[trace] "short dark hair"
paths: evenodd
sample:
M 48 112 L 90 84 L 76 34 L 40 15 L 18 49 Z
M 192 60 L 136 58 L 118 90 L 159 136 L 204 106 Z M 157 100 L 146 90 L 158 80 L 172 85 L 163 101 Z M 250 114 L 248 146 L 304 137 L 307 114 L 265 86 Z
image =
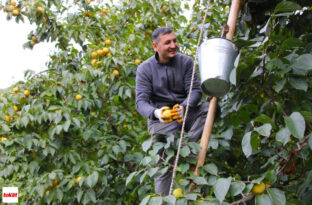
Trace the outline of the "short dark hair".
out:
M 155 42 L 158 38 L 160 34 L 164 34 L 162 35 L 168 34 L 173 32 L 173 30 L 171 28 L 167 27 L 160 27 L 156 29 L 155 29 L 152 35 L 153 42 Z

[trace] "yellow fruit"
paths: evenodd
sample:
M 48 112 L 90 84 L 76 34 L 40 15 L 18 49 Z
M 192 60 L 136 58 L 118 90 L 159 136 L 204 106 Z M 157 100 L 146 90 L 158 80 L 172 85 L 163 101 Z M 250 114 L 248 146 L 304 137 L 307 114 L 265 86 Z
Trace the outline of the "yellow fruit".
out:
M 167 110 L 163 112 L 163 118 L 167 119 L 171 118 L 171 110 Z
M 107 14 L 111 11 L 108 9 L 104 9 L 103 12 Z
M 79 180 L 80 181 L 82 177 L 80 176 L 78 178 L 77 176 L 77 181 L 79 184 Z
M 112 40 L 109 39 L 105 40 L 105 44 L 108 45 L 112 44 L 111 43 L 111 41 Z
M 259 184 L 254 185 L 252 189 L 252 193 L 255 195 L 259 195 L 264 193 L 265 189 L 265 184 L 262 182 Z
M 75 180 L 73 179 L 70 181 L 72 182 L 72 186 L 76 186 Z
M 12 11 L 15 7 L 13 5 L 10 5 L 9 7 Z
M 3 11 L 7 12 L 7 10 L 8 12 L 7 7 L 3 7 Z
M 13 92 L 17 93 L 19 91 L 19 87 L 14 87 L 13 90 Z
M 91 65 L 95 65 L 97 62 L 96 58 L 95 60 L 94 58 L 91 62 Z
M 91 57 L 94 58 L 98 57 L 97 56 L 97 51 L 96 53 L 95 51 L 91 53 Z
M 30 42 L 31 46 L 33 46 L 37 43 L 34 41 L 32 41 Z
M 112 56 L 111 53 L 108 53 L 107 56 L 110 57 Z
M 109 53 L 109 49 L 106 47 L 104 47 L 102 51 L 103 51 L 103 54 L 108 54 Z
M 176 196 L 174 197 L 178 199 L 179 198 L 184 197 L 184 196 L 183 192 L 181 188 L 178 188 L 174 190 L 173 193 L 173 195 Z
M 15 6 L 16 5 L 16 1 L 12 0 L 11 3 L 12 6 Z
M 36 42 L 38 40 L 36 36 L 33 35 L 31 39 Z
M 41 13 L 45 10 L 41 7 L 37 7 L 37 11 L 40 13 Z
M 76 101 L 77 100 L 81 100 L 82 99 L 82 95 L 78 94 L 75 96 Z
M 58 184 L 58 180 L 56 179 L 55 178 L 52 182 L 52 185 L 55 186 Z
M 25 96 L 29 96 L 30 94 L 31 93 L 27 90 L 24 90 L 24 92 Z
M 104 51 L 100 49 L 98 50 L 97 51 L 97 55 L 99 56 L 103 56 L 104 55 Z
M 19 14 L 19 10 L 17 9 L 13 9 L 12 14 L 13 16 L 17 16 Z
M 4 137 L 1 137 L 0 140 L 0 142 L 5 141 L 8 139 Z
M 138 65 L 142 62 L 138 59 L 136 59 L 135 62 L 136 65 Z
M 48 195 L 49 194 L 49 190 L 47 190 L 45 194 Z
M 88 0 L 88 4 L 92 3 L 91 2 L 91 0 Z
M 29 5 L 26 5 L 25 9 L 26 8 L 27 11 L 29 9 Z
M 119 76 L 119 71 L 118 70 L 114 70 L 113 73 L 114 76 L 117 77 Z
M 123 124 L 123 128 L 127 128 L 127 124 Z
M 9 122 L 11 118 L 9 117 L 11 116 L 6 115 L 6 121 Z
M 15 104 L 14 107 L 13 107 L 15 111 L 18 111 L 18 108 Z

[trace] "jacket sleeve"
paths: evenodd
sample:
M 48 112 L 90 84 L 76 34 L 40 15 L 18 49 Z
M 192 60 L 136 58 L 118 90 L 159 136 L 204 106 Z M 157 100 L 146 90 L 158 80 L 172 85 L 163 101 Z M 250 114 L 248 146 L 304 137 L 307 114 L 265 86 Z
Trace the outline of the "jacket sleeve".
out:
M 190 99 L 190 107 L 194 107 L 198 105 L 198 104 L 201 99 L 202 95 L 202 91 L 201 89 L 199 79 L 196 71 L 195 69 L 195 73 L 194 78 L 192 91 Z M 189 95 L 189 91 L 191 84 L 192 75 L 193 69 L 193 60 L 189 57 L 186 63 L 186 72 L 184 78 L 185 92 L 187 93 L 187 97 Z M 188 97 L 180 104 L 186 108 L 187 102 Z
M 147 71 L 149 70 L 145 68 L 144 67 L 142 63 L 138 68 L 136 74 L 136 108 L 139 113 L 147 118 L 152 119 L 154 119 L 154 110 L 157 109 L 153 106 L 152 106 L 150 102 L 152 93 L 152 80 L 151 76 Z

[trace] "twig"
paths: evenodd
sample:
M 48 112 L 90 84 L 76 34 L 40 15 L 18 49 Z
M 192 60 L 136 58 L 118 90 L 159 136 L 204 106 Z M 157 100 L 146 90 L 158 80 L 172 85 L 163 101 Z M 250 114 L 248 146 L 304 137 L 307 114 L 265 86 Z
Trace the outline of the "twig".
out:
M 250 194 L 243 196 L 243 198 L 237 201 L 232 202 L 231 205 L 236 205 L 237 204 L 244 203 L 252 199 L 253 199 L 254 196 L 251 192 Z

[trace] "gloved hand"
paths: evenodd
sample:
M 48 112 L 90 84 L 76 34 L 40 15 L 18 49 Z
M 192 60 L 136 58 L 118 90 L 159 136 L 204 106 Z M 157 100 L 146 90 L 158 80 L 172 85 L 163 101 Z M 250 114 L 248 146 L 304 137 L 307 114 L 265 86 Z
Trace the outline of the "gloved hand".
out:
M 159 119 L 161 121 L 159 122 L 165 123 L 169 123 L 173 121 L 172 116 L 172 110 L 170 110 L 170 107 L 166 106 L 161 107 L 163 108 L 158 109 L 157 108 L 154 112 L 155 117 Z
M 184 113 L 184 107 L 181 105 L 177 104 L 173 106 L 172 113 L 172 119 L 177 119 L 178 123 L 181 123 L 183 121 Z

